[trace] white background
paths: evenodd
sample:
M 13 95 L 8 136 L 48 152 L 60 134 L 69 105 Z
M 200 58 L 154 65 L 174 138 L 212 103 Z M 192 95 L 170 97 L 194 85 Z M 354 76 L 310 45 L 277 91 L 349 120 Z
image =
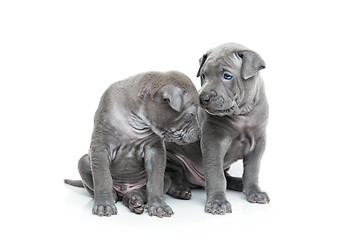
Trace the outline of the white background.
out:
M 0 89 L 1 119 L 0 130 L 1 152 L 0 197 L 2 221 L 1 234 L 9 239 L 32 238 L 64 239 L 151 238 L 207 239 L 211 238 L 254 239 L 359 239 L 360 194 L 359 189 L 359 119 L 359 54 L 359 7 L 355 1 L 184 1 L 0 1 Z M 199 81 L 196 77 L 199 59 L 206 50 L 226 42 L 238 42 L 258 52 L 266 62 L 267 67 L 262 71 L 270 106 L 267 149 L 264 155 L 260 175 L 260 186 L 270 195 L 271 203 L 267 205 L 249 204 L 241 193 L 228 191 L 228 200 L 232 203 L 233 213 L 222 216 L 214 216 L 204 213 L 205 194 L 203 190 L 194 191 L 192 201 L 182 201 L 166 196 L 166 200 L 176 213 L 173 217 L 164 219 L 134 214 L 118 202 L 118 215 L 109 218 L 92 216 L 91 211 L 93 201 L 83 189 L 72 188 L 63 184 L 63 178 L 79 179 L 76 162 L 88 150 L 95 111 L 102 93 L 111 83 L 141 72 L 151 70 L 179 70 L 188 75 L 199 88 Z M 231 171 L 241 176 L 241 161 Z

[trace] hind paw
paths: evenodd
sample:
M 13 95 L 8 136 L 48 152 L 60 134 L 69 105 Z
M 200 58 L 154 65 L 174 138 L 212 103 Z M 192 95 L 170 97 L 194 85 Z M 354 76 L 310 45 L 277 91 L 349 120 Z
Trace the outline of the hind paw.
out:
M 262 192 L 255 190 L 251 190 L 253 191 L 245 192 L 245 195 L 247 199 L 250 203 L 254 203 L 265 204 L 270 202 L 270 200 L 266 192 Z
M 134 195 L 130 197 L 128 201 L 128 206 L 131 211 L 137 214 L 142 214 L 144 211 L 145 206 L 144 201 L 141 196 L 137 195 Z
M 189 200 L 191 197 L 192 196 L 191 189 L 187 187 L 181 186 L 176 186 L 178 187 L 171 186 L 168 192 L 168 194 L 176 198 L 180 199 Z

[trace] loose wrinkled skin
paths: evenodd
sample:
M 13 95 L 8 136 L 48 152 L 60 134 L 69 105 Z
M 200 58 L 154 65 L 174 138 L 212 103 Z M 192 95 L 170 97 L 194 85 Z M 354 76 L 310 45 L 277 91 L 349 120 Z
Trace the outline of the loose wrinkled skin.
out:
M 200 59 L 200 67 L 197 75 L 201 80 L 200 98 L 201 108 L 198 112 L 198 116 L 202 131 L 202 137 L 200 141 L 184 146 L 179 146 L 171 143 L 166 144 L 168 161 L 166 171 L 173 181 L 168 193 L 172 196 L 183 199 L 189 199 L 191 195 L 191 188 L 200 187 L 206 187 L 207 199 L 204 211 L 213 214 L 223 214 L 232 212 L 231 206 L 226 197 L 226 188 L 243 192 L 250 203 L 266 203 L 270 201 L 268 195 L 259 189 L 258 180 L 260 163 L 266 144 L 266 127 L 268 119 L 268 104 L 266 99 L 263 81 L 259 71 L 265 67 L 265 63 L 258 54 L 241 45 L 233 43 L 228 43 L 210 50 Z M 232 164 L 239 159 L 243 160 L 244 171 L 242 178 L 232 177 L 227 172 Z
M 65 180 L 66 183 L 76 186 L 84 186 L 94 198 L 93 214 L 100 216 L 110 216 L 117 213 L 115 202 L 122 199 L 123 203 L 132 211 L 139 214 L 143 212 L 147 201 L 149 216 L 168 217 L 172 215 L 174 211 L 163 201 L 163 194 L 169 189 L 171 179 L 164 174 L 166 164 L 165 141 L 181 144 L 186 144 L 196 141 L 200 138 L 201 133 L 196 114 L 199 103 L 197 91 L 189 78 L 180 72 L 171 71 L 166 73 L 152 72 L 140 74 L 112 84 L 105 92 L 102 97 L 94 119 L 94 124 L 89 153 L 81 158 L 78 165 L 82 181 Z

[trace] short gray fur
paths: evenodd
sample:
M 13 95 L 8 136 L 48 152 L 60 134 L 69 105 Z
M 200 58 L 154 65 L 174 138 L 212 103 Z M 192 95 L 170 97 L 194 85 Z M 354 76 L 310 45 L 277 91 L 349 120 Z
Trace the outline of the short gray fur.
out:
M 164 73 L 156 72 L 143 73 L 115 83 L 108 88 L 103 95 L 95 115 L 94 124 L 89 153 L 80 159 L 78 165 L 82 181 L 64 180 L 69 184 L 75 186 L 84 186 L 94 198 L 93 214 L 100 216 L 110 216 L 117 213 L 115 202 L 122 199 L 123 203 L 132 211 L 136 213 L 143 213 L 146 201 L 150 216 L 168 217 L 173 214 L 172 209 L 164 202 L 163 195 L 168 189 L 170 185 L 170 178 L 164 176 L 166 161 L 166 154 L 164 141 L 173 142 L 177 144 L 186 144 L 196 141 L 200 138 L 201 133 L 196 114 L 199 103 L 199 99 L 196 89 L 190 79 L 180 72 L 173 71 Z
M 259 70 L 265 68 L 265 64 L 261 57 L 256 53 L 239 44 L 228 43 L 209 50 L 200 60 L 200 66 L 197 76 L 201 78 L 200 100 L 201 108 L 198 112 L 198 116 L 202 131 L 202 137 L 200 141 L 184 146 L 180 146 L 170 143 L 166 145 L 168 153 L 167 173 L 172 178 L 172 184 L 168 193 L 177 198 L 187 199 L 191 197 L 191 188 L 200 187 L 206 187 L 207 199 L 204 211 L 214 214 L 223 214 L 231 212 L 231 206 L 226 197 L 226 188 L 243 192 L 250 203 L 266 203 L 270 201 L 268 195 L 259 189 L 258 180 L 261 159 L 265 149 L 266 141 L 266 128 L 268 120 L 269 109 L 265 93 L 263 80 L 260 75 Z M 244 171 L 242 178 L 232 177 L 227 172 L 232 164 L 239 160 L 243 160 Z

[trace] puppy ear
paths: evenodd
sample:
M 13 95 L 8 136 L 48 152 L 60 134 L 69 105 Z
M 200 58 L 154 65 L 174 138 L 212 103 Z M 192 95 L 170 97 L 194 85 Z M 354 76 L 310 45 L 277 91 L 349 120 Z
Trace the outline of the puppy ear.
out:
M 198 78 L 200 76 L 200 72 L 202 67 L 204 64 L 206 60 L 208 55 L 206 54 L 205 54 L 199 59 L 199 63 L 200 65 L 197 75 Z
M 241 74 L 242 76 L 245 80 L 250 78 L 254 76 L 258 71 L 264 68 L 265 68 L 265 63 L 263 60 L 256 52 L 248 50 L 246 50 L 238 53 L 240 58 L 242 58 L 242 65 Z
M 180 88 L 171 84 L 167 85 L 166 85 L 160 89 L 160 94 L 162 98 L 162 101 L 168 102 L 171 108 L 179 112 L 182 110 L 183 106 L 183 90 Z

